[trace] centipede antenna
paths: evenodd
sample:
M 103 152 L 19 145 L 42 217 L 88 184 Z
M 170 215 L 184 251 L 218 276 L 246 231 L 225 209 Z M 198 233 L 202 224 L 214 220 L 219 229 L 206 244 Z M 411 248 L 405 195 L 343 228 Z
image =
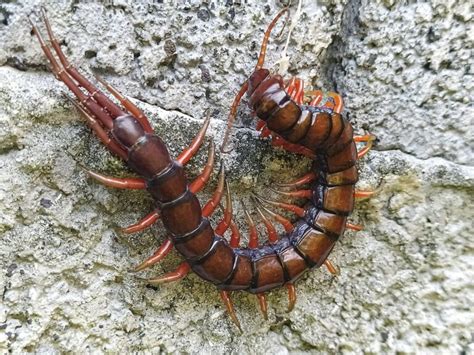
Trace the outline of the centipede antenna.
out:
M 231 106 L 227 121 L 227 125 L 221 147 L 221 153 L 230 153 L 231 150 L 227 150 L 225 149 L 229 138 L 232 127 L 234 123 L 237 111 L 237 109 L 241 99 L 247 90 L 249 85 L 248 80 L 242 85 L 242 86 L 235 98 Z
M 266 51 L 269 39 L 269 37 L 272 31 L 279 19 L 284 13 L 289 11 L 289 7 L 286 7 L 280 11 L 272 21 L 269 25 L 264 35 L 264 39 L 263 39 L 259 56 L 257 63 L 255 67 L 255 71 L 262 68 L 265 60 Z

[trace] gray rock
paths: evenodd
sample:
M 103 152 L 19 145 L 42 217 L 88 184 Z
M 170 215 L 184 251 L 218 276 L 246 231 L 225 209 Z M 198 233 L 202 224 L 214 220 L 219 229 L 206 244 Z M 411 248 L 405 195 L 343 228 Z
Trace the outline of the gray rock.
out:
M 341 275 L 334 279 L 324 269 L 311 271 L 297 284 L 298 302 L 294 312 L 286 314 L 287 298 L 284 289 L 269 293 L 269 321 L 259 316 L 255 296 L 234 292 L 232 296 L 245 332 L 241 336 L 227 317 L 215 288 L 191 274 L 180 282 L 152 288 L 141 279 L 172 270 L 182 260 L 175 252 L 154 269 L 135 275 L 128 270 L 152 253 L 165 238 L 160 224 L 138 235 L 124 236 L 118 228 L 133 223 L 150 210 L 153 201 L 143 192 L 106 189 L 86 177 L 79 164 L 110 175 L 128 176 L 132 173 L 101 146 L 63 95 L 66 86 L 55 80 L 35 38 L 31 36 L 27 17 L 41 2 L 20 0 L 0 3 L 0 291 L 0 351 L 18 353 L 129 353 L 187 352 L 192 353 L 473 353 L 474 303 L 474 246 L 473 209 L 474 199 L 472 75 L 472 13 L 469 1 L 436 1 L 421 3 L 332 0 L 303 4 L 303 14 L 291 37 L 289 73 L 304 78 L 308 89 L 319 87 L 340 92 L 345 99 L 345 111 L 359 133 L 370 132 L 378 136 L 375 148 L 360 163 L 360 189 L 378 189 L 376 197 L 358 203 L 352 221 L 366 226 L 362 233 L 347 232 L 330 257 L 341 269 Z M 264 29 L 283 2 L 250 5 L 242 1 L 184 1 L 163 3 L 151 1 L 65 2 L 53 0 L 46 3 L 50 19 L 68 57 L 89 77 L 94 71 L 107 79 L 142 108 L 176 157 L 198 130 L 206 109 L 211 108 L 213 118 L 207 139 L 220 145 L 228 109 L 237 90 L 253 68 Z M 232 140 L 232 153 L 224 157 L 235 200 L 236 220 L 246 234 L 240 201 L 247 202 L 251 190 L 266 194 L 272 183 L 297 177 L 307 171 L 309 161 L 273 148 L 258 138 L 248 109 L 242 104 Z M 270 41 L 267 64 L 270 68 L 280 57 L 286 36 Z M 204 147 L 188 167 L 189 178 L 197 175 L 207 155 Z M 201 197 L 204 202 L 215 185 L 215 177 Z

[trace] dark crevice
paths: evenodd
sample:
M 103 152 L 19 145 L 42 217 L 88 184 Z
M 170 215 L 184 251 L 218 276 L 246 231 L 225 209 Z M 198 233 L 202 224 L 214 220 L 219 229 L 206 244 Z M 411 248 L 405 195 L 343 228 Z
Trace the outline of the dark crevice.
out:
M 364 36 L 363 31 L 360 25 L 359 12 L 361 5 L 361 0 L 349 0 L 343 11 L 341 22 L 341 29 L 339 33 L 333 37 L 332 42 L 327 49 L 327 53 L 321 65 L 324 76 L 332 89 L 339 93 L 338 77 L 337 73 L 345 72 L 342 63 L 343 57 L 347 57 L 347 51 L 346 38 L 358 36 L 362 39 Z

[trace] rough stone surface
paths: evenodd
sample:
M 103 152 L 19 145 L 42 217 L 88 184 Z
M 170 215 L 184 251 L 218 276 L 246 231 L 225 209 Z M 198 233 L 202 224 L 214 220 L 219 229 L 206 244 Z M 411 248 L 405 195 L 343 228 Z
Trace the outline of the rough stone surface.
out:
M 298 303 L 293 313 L 285 313 L 287 301 L 283 289 L 269 294 L 269 321 L 259 317 L 255 297 L 242 293 L 232 295 L 246 334 L 240 335 L 225 314 L 215 289 L 192 274 L 181 282 L 153 288 L 140 279 L 172 270 L 180 261 L 176 253 L 151 270 L 137 275 L 127 270 L 150 254 L 164 238 L 160 225 L 138 235 L 122 236 L 117 227 L 132 223 L 149 211 L 153 203 L 144 193 L 107 189 L 87 179 L 79 164 L 113 175 L 126 176 L 131 174 L 99 144 L 64 97 L 65 86 L 55 80 L 36 40 L 31 35 L 27 17 L 42 2 L 12 0 L 0 2 L 0 290 L 0 352 L 75 353 L 129 352 L 248 353 L 328 352 L 333 353 L 473 353 L 474 305 L 474 199 L 472 19 L 470 0 L 429 2 L 336 0 L 303 3 L 303 13 L 290 41 L 290 74 L 304 77 L 308 86 L 340 91 L 345 100 L 347 114 L 359 132 L 369 131 L 379 136 L 374 150 L 361 163 L 361 189 L 379 189 L 376 198 L 358 203 L 353 222 L 365 224 L 365 230 L 356 234 L 348 231 L 330 258 L 341 267 L 341 275 L 334 279 L 324 270 L 311 271 L 298 284 Z M 264 28 L 284 2 L 206 1 L 54 1 L 44 3 L 66 54 L 89 75 L 94 72 L 105 77 L 142 107 L 175 156 L 194 136 L 208 107 L 214 117 L 208 137 L 220 145 L 226 115 L 233 96 L 254 66 Z M 285 181 L 307 170 L 308 161 L 274 149 L 256 137 L 248 110 L 242 106 L 233 138 L 233 153 L 225 158 L 236 200 L 246 200 L 250 191 L 266 192 L 273 181 Z M 269 45 L 268 65 L 279 59 L 285 37 Z M 206 157 L 204 148 L 189 167 L 189 176 L 195 176 Z M 240 204 L 236 202 L 237 220 L 243 225 Z

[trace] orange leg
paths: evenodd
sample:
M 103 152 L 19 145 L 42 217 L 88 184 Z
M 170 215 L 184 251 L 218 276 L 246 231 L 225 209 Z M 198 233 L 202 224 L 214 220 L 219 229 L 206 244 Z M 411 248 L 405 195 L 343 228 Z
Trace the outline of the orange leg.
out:
M 255 296 L 257 296 L 260 308 L 262 313 L 265 320 L 268 320 L 268 309 L 266 297 L 264 293 L 259 293 Z
M 254 222 L 244 205 L 243 204 L 243 209 L 245 216 L 247 222 L 249 226 L 249 239 L 248 248 L 253 249 L 258 248 L 259 243 L 258 238 L 258 233 Z M 259 302 L 260 308 L 264 317 L 264 319 L 268 319 L 268 315 L 267 313 L 268 309 L 265 295 L 263 293 L 259 293 L 255 296 L 257 296 Z
M 273 201 L 271 200 L 265 199 L 255 194 L 254 194 L 256 199 L 268 204 L 287 210 L 292 212 L 296 214 L 297 216 L 302 217 L 306 214 L 304 209 L 300 207 L 295 205 L 282 202 Z
M 315 180 L 316 178 L 316 174 L 313 172 L 311 172 L 294 181 L 289 183 L 282 183 L 276 184 L 276 186 L 281 187 L 297 187 L 311 182 Z
M 154 210 L 139 221 L 138 222 L 134 224 L 121 229 L 121 231 L 127 234 L 135 233 L 143 230 L 149 227 L 155 223 L 160 217 L 158 210 Z
M 221 166 L 218 183 L 217 187 L 211 199 L 207 202 L 205 206 L 203 207 L 202 212 L 203 217 L 207 217 L 211 215 L 219 204 L 220 201 L 223 195 L 225 183 L 225 174 L 224 165 L 221 165 Z
M 97 181 L 106 186 L 122 189 L 146 189 L 146 180 L 141 178 L 117 178 L 104 175 L 97 173 L 87 169 L 83 168 L 88 175 L 93 178 Z
M 270 215 L 275 220 L 282 225 L 286 233 L 290 233 L 294 228 L 293 224 L 286 218 L 270 210 L 263 206 L 263 204 L 258 199 L 254 198 L 255 199 L 255 203 L 259 205 L 259 207 L 263 209 L 263 211 Z
M 214 164 L 215 156 L 215 150 L 214 143 L 211 141 L 209 148 L 208 157 L 207 163 L 199 176 L 189 185 L 189 189 L 195 194 L 202 190 L 202 188 L 206 185 L 209 180 L 212 170 Z
M 261 210 L 260 208 L 256 207 L 258 213 L 266 228 L 268 235 L 268 239 L 271 244 L 277 243 L 278 239 L 278 234 L 275 228 L 272 223 L 264 214 Z
M 363 227 L 362 225 L 351 224 L 353 223 L 346 222 L 346 228 L 351 229 L 355 231 L 360 231 L 364 228 Z
M 356 190 L 354 194 L 354 197 L 360 199 L 373 197 L 372 196 L 377 192 L 373 191 L 368 191 Z
M 231 236 L 229 244 L 232 248 L 236 248 L 239 247 L 241 237 L 240 232 L 237 226 L 234 221 L 231 221 L 230 223 L 231 233 L 232 231 Z
M 210 121 L 210 113 L 209 111 L 202 127 L 189 146 L 180 154 L 176 160 L 184 166 L 195 154 L 199 149 L 204 139 L 206 131 L 209 125 Z
M 182 262 L 175 270 L 158 277 L 149 279 L 148 282 L 153 285 L 160 285 L 158 284 L 166 283 L 179 280 L 183 278 L 188 274 L 190 270 L 190 265 L 186 262 Z
M 288 306 L 288 312 L 292 311 L 296 302 L 296 290 L 293 283 L 288 283 L 286 286 L 288 290 L 289 305 Z
M 355 142 L 365 142 L 367 143 L 365 147 L 360 150 L 357 155 L 358 159 L 359 159 L 366 155 L 370 150 L 372 148 L 373 142 L 376 138 L 374 135 L 365 135 L 363 136 L 355 136 L 354 139 Z
M 171 239 L 167 239 L 155 252 L 153 255 L 140 264 L 135 267 L 134 270 L 136 272 L 146 269 L 159 262 L 172 250 L 173 246 Z
M 332 106 L 333 106 L 333 112 L 337 113 L 341 113 L 343 109 L 343 102 L 342 98 L 338 93 L 332 92 L 328 92 L 328 96 L 330 96 L 333 100 L 334 102 Z
M 335 276 L 336 276 L 340 275 L 340 271 L 338 267 L 337 269 L 329 260 L 325 260 L 324 264 L 327 268 L 330 273 Z
M 313 90 L 315 91 L 310 91 L 306 93 L 308 96 L 312 97 L 312 98 L 309 104 L 311 106 L 317 107 L 319 105 L 323 98 L 323 94 L 321 90 Z
M 285 88 L 286 91 L 292 100 L 299 105 L 303 104 L 304 88 L 304 81 L 301 79 L 296 77 L 292 77 L 288 82 Z
M 234 323 L 238 328 L 242 333 L 241 325 L 236 315 L 236 313 L 233 304 L 228 292 L 226 291 L 220 291 L 220 295 L 223 302 L 226 307 L 228 313 Z
M 224 234 L 230 226 L 232 219 L 232 202 L 230 190 L 230 189 L 228 184 L 226 180 L 226 207 L 224 211 L 224 216 L 215 229 L 215 233 L 218 235 L 223 236 Z M 222 208 L 221 204 L 220 207 Z
M 221 152 L 223 153 L 227 153 L 230 152 L 226 150 L 226 145 L 227 145 L 231 130 L 236 117 L 237 109 L 241 99 L 248 89 L 248 81 L 246 81 L 242 86 L 235 98 L 231 106 L 227 121 L 227 125 L 222 144 L 221 148 Z
M 281 195 L 292 198 L 304 198 L 306 199 L 311 197 L 313 193 L 313 191 L 311 190 L 302 190 L 292 191 L 286 192 L 288 191 L 282 191 L 271 188 L 272 191 Z
M 97 75 L 95 75 L 96 79 L 121 103 L 140 123 L 144 127 L 145 132 L 150 133 L 155 133 L 148 119 L 140 109 L 135 105 L 127 98 L 120 93 L 117 89 L 103 79 Z
M 291 152 L 304 155 L 312 159 L 315 157 L 315 153 L 309 149 L 303 146 L 295 144 L 288 142 L 281 137 L 277 135 L 270 131 L 271 132 L 273 137 L 272 144 L 274 146 L 279 146 L 290 152 Z

